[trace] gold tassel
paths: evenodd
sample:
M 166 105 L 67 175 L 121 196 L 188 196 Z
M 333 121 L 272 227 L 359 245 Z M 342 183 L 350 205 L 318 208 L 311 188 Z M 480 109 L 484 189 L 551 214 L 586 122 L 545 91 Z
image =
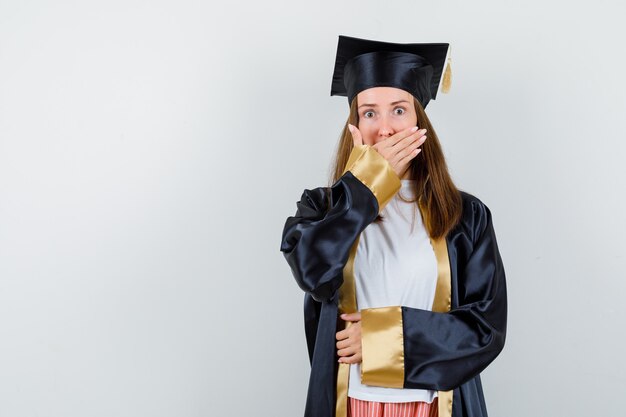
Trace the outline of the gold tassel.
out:
M 448 60 L 445 71 L 444 72 L 442 83 L 442 93 L 448 93 L 450 89 L 451 83 L 451 69 L 450 58 L 448 58 Z

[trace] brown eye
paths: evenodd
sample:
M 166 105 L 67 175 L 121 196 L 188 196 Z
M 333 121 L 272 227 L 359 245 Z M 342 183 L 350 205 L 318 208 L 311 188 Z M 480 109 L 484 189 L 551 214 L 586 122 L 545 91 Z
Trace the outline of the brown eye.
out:
M 395 109 L 396 113 L 396 114 L 401 115 L 405 113 L 405 112 L 404 108 L 399 107 Z M 401 112 L 398 112 L 399 111 Z
M 364 117 L 368 118 L 373 116 L 373 112 L 374 111 L 367 111 L 363 113 L 363 117 Z M 372 116 L 368 116 L 370 113 Z

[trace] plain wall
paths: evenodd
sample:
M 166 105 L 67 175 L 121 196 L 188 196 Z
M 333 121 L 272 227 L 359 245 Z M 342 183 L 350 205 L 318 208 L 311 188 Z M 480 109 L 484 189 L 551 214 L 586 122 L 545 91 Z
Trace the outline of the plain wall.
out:
M 491 417 L 615 415 L 613 400 L 626 393 L 626 361 L 618 354 L 624 342 L 624 254 L 626 170 L 623 116 L 626 109 L 623 3 L 617 1 L 437 2 L 411 1 L 234 2 L 166 1 L 0 1 L 0 415 L 4 417 L 191 416 L 243 415 L 289 417 L 302 415 L 309 372 L 302 318 L 302 296 L 279 249 L 282 228 L 304 189 L 327 185 L 331 157 L 348 111 L 346 97 L 329 97 L 338 34 L 394 42 L 449 42 L 452 46 L 452 88 L 428 105 L 427 111 L 443 145 L 454 181 L 490 206 L 506 272 L 509 296 L 509 321 L 506 348 L 482 375 Z

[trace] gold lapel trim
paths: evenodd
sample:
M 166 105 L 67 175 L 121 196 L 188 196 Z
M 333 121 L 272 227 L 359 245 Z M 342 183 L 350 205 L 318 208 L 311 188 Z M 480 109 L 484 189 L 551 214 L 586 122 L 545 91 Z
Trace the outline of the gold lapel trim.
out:
M 338 308 L 339 314 L 348 313 L 352 313 L 357 311 L 356 294 L 356 290 L 354 276 L 354 262 L 360 238 L 360 234 L 352 246 L 350 251 L 348 260 L 343 270 L 343 283 L 339 290 L 339 297 Z M 347 417 L 348 388 L 350 364 L 346 363 L 339 363 L 337 376 L 336 395 L 336 417 Z M 339 320 L 337 327 L 337 331 L 341 331 L 351 325 L 352 322 L 347 322 L 344 320 Z
M 448 253 L 446 237 L 442 237 L 437 239 L 430 239 L 437 261 L 438 278 L 433 302 L 432 311 L 444 313 L 450 311 L 451 305 L 451 272 Z M 447 391 L 438 391 L 438 417 L 451 417 L 452 412 L 453 390 Z M 427 225 L 428 219 L 427 212 L 422 203 L 421 197 L 419 200 L 419 208 L 424 224 Z
M 449 260 L 447 248 L 447 243 L 445 237 L 437 239 L 430 239 L 433 248 L 437 259 L 438 275 L 437 284 L 433 304 L 432 311 L 437 312 L 449 312 L 451 304 L 451 277 Z M 438 401 L 439 417 L 451 417 L 452 410 L 453 390 L 447 391 L 438 391 Z

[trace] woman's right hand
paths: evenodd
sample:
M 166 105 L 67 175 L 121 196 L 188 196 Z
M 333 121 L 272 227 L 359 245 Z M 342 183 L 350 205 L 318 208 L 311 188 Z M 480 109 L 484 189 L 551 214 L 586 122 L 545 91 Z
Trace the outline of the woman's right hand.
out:
M 399 178 L 402 178 L 409 166 L 410 161 L 418 155 L 422 150 L 418 148 L 423 144 L 426 139 L 426 129 L 417 130 L 417 125 L 401 131 L 371 146 L 375 149 L 389 162 Z M 356 126 L 349 124 L 347 125 L 352 135 L 354 146 L 363 145 L 362 135 Z

